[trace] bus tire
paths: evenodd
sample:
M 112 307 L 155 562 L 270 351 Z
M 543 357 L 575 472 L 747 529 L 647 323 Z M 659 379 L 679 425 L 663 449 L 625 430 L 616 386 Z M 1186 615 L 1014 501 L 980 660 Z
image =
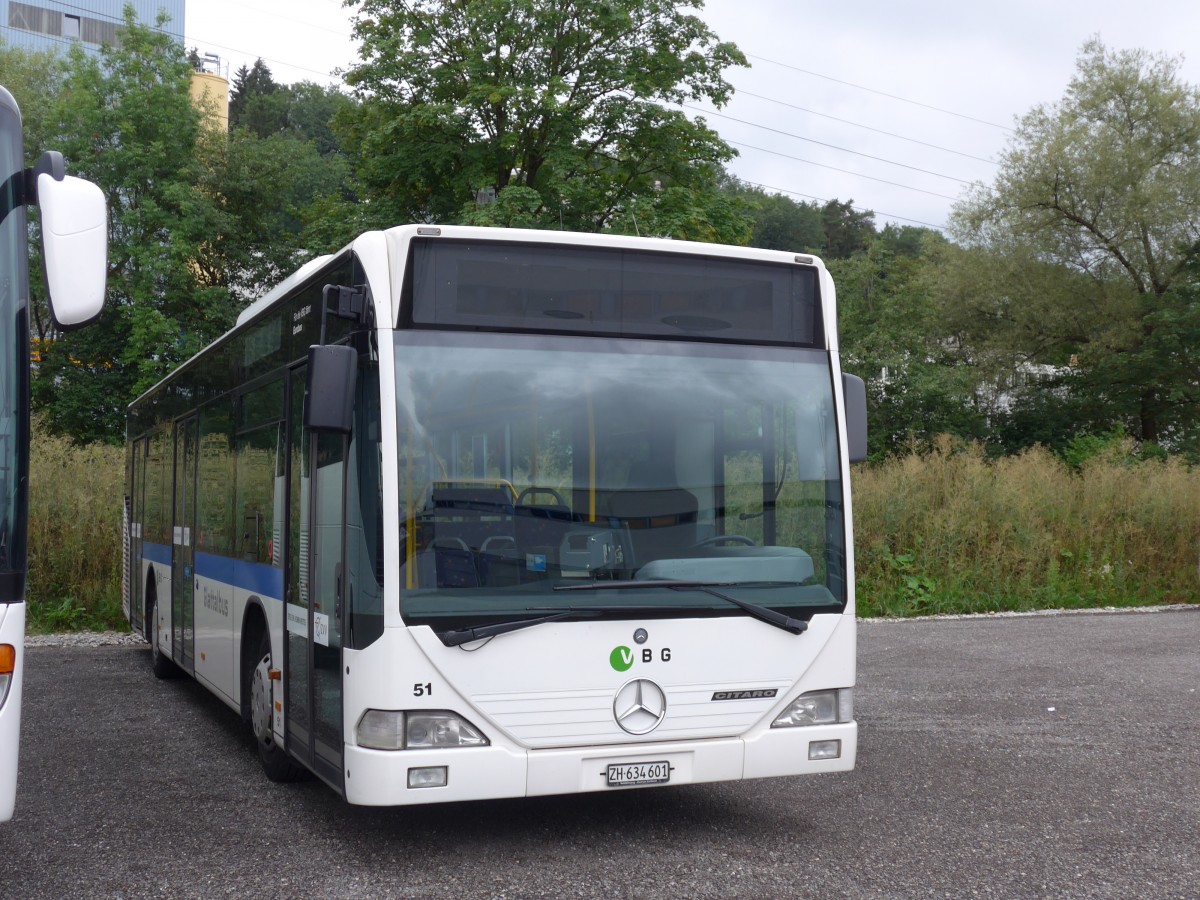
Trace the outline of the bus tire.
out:
M 151 662 L 153 674 L 160 679 L 170 679 L 176 677 L 179 671 L 176 665 L 162 649 L 160 643 L 160 632 L 158 626 L 156 612 L 156 605 L 152 604 L 149 608 L 150 619 L 148 625 L 148 637 L 151 647 Z
M 269 676 L 272 662 L 269 632 L 264 630 L 260 637 L 258 652 L 248 665 L 247 680 L 250 686 L 250 723 L 264 772 L 269 780 L 279 783 L 298 781 L 306 776 L 307 772 L 287 755 L 286 751 L 275 742 L 273 726 L 272 694 Z

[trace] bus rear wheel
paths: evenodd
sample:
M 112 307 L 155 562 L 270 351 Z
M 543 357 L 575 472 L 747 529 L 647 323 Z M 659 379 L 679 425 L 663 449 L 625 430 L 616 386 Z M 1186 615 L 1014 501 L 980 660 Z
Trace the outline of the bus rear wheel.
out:
M 177 675 L 179 670 L 175 664 L 163 650 L 160 642 L 161 638 L 157 620 L 157 608 L 152 605 L 149 611 L 150 617 L 148 625 L 151 654 L 152 672 L 158 679 L 168 679 L 173 678 Z
M 269 633 L 264 630 L 260 638 L 259 647 L 247 679 L 250 686 L 250 720 L 261 763 L 268 779 L 274 782 L 290 782 L 300 780 L 306 776 L 306 771 L 289 757 L 284 749 L 275 742 L 273 724 L 272 693 L 270 679 L 272 664 Z

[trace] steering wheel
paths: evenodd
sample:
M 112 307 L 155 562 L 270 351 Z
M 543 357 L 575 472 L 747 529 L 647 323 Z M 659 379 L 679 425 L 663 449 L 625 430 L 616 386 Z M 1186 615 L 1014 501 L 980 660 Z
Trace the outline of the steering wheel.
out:
M 716 546 L 726 543 L 734 543 L 749 546 L 755 546 L 755 541 L 748 537 L 736 534 L 712 535 L 693 544 L 690 549 L 700 549 L 711 546 Z
M 527 497 L 533 496 L 537 494 L 547 494 L 553 497 L 557 505 L 566 507 L 568 505 L 565 500 L 559 492 L 553 488 L 532 486 L 525 489 L 517 496 L 516 505 L 523 505 Z

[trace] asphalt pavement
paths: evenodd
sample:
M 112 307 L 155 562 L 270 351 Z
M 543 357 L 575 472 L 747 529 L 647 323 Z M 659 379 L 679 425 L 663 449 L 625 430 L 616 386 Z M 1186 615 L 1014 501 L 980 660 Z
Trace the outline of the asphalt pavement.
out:
M 262 777 L 252 742 L 234 713 L 191 681 L 156 681 L 145 645 L 28 647 L 20 785 L 16 817 L 0 829 L 0 898 L 125 897 L 747 897 L 1200 897 L 1200 606 L 1184 610 L 862 623 L 856 701 L 861 740 L 856 772 L 836 775 L 388 810 L 349 807 L 317 781 L 277 786 Z

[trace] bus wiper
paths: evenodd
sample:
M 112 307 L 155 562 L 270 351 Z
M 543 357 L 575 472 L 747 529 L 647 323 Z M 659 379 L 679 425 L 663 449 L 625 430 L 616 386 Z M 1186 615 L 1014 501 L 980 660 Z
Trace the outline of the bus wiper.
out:
M 446 646 L 452 647 L 549 622 L 582 615 L 587 616 L 597 616 L 602 614 L 602 610 L 594 610 L 586 609 L 569 609 L 555 614 L 520 620 L 442 632 L 438 636 Z
M 726 601 L 742 609 L 754 618 L 797 635 L 801 634 L 808 629 L 808 623 L 802 620 L 795 619 L 771 609 L 739 599 L 715 589 L 719 587 L 727 587 L 736 586 L 735 582 L 707 582 L 676 580 L 617 580 L 591 582 L 584 584 L 555 586 L 553 591 L 572 591 L 621 590 L 649 588 L 665 588 L 675 590 L 697 590 Z
M 474 628 L 448 631 L 438 635 L 446 646 L 455 646 L 549 622 L 579 616 L 593 618 L 615 613 L 619 614 L 638 613 L 658 613 L 675 612 L 680 608 L 676 606 L 623 605 L 605 606 L 590 605 L 585 607 L 527 607 L 526 612 L 549 612 L 554 614 L 516 621 L 482 626 Z

